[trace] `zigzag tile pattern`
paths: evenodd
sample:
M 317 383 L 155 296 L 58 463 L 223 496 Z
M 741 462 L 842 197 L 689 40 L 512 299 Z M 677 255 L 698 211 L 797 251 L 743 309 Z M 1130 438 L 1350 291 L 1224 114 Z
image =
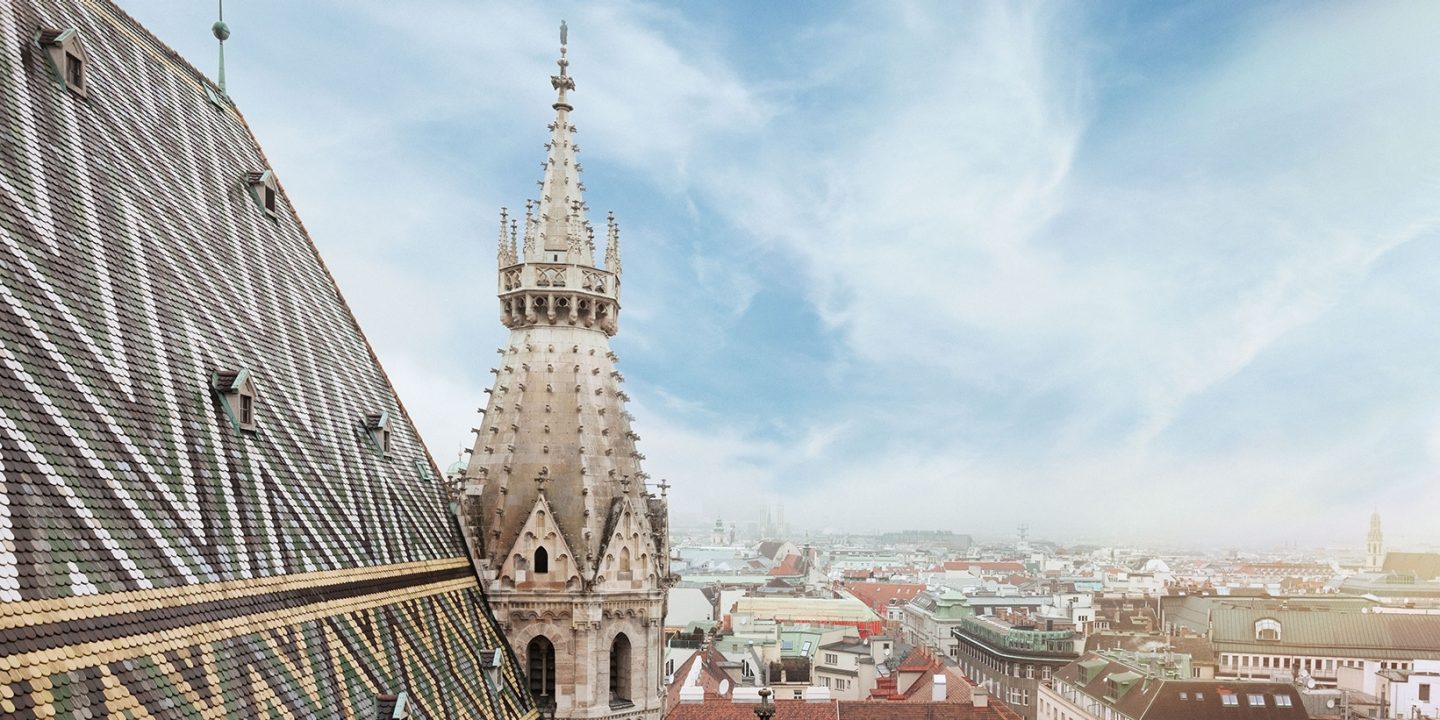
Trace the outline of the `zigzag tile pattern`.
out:
M 283 190 L 273 216 L 250 196 L 246 174 L 272 170 L 239 113 L 207 99 L 207 79 L 106 0 L 4 0 L 0 2 L 0 717 L 361 717 L 379 693 L 406 690 L 418 717 L 522 717 L 535 714 L 507 649 L 500 668 L 485 668 L 503 642 L 484 602 L 431 460 Z M 86 96 L 69 92 L 52 74 L 35 34 L 39 28 L 75 29 L 86 54 Z M 255 431 L 240 432 L 210 384 L 213 373 L 246 369 L 255 383 Z M 383 413 L 391 419 L 389 453 L 379 453 L 365 419 Z

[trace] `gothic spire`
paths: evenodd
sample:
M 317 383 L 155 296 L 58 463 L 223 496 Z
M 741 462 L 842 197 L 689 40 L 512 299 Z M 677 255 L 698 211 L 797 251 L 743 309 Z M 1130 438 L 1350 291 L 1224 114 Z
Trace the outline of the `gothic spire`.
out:
M 560 57 L 557 61 L 559 74 L 551 76 L 551 83 L 558 96 L 552 107 L 556 112 L 555 120 L 550 124 L 551 135 L 541 183 L 541 196 L 538 209 L 540 238 L 537 257 L 526 256 L 526 262 L 556 261 L 594 265 L 594 258 L 573 253 L 585 247 L 582 236 L 586 209 L 581 193 L 580 166 L 577 158 L 578 148 L 572 138 L 577 129 L 569 122 L 569 114 L 573 109 L 567 94 L 576 88 L 575 80 L 568 74 L 567 44 L 569 28 L 562 21 Z
M 617 279 L 621 276 L 621 267 L 619 251 L 619 226 L 615 219 L 613 212 L 607 214 L 608 230 L 607 246 L 605 257 L 605 269 L 614 274 Z
M 504 268 L 514 263 L 514 259 L 511 255 L 510 244 L 507 237 L 508 209 L 502 206 L 499 223 L 499 231 L 497 247 L 497 267 Z

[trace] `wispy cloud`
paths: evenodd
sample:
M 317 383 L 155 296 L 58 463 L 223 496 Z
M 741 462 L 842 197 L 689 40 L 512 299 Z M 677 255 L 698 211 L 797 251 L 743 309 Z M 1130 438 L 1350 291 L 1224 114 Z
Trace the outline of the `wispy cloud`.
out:
M 577 114 L 592 205 L 620 214 L 628 259 L 620 347 L 653 476 L 671 478 L 680 516 L 748 515 L 769 498 L 787 498 L 792 519 L 816 527 L 937 527 L 1005 533 L 1023 516 L 1036 532 L 1112 539 L 1205 537 L 1224 518 L 1234 540 L 1328 539 L 1378 506 L 1398 532 L 1424 537 L 1423 502 L 1438 503 L 1439 279 L 1440 64 L 1433 52 L 1440 11 L 1430 6 L 1293 5 L 1221 11 L 1209 6 L 906 3 L 798 9 L 663 6 L 637 2 L 535 5 L 438 1 L 415 3 L 252 4 L 235 9 L 231 85 L 426 438 L 443 462 L 465 437 L 503 331 L 494 319 L 494 211 L 533 195 L 549 108 L 558 18 L 570 20 Z M 192 59 L 209 56 L 208 14 L 179 18 L 168 3 L 134 0 L 131 8 Z

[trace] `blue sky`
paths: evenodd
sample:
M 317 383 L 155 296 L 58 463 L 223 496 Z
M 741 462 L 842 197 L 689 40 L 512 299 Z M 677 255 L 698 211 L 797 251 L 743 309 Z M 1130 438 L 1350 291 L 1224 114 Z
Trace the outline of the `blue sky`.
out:
M 1440 157 L 1440 5 L 1413 3 L 529 3 L 337 1 L 229 3 L 228 84 L 433 451 L 447 463 L 465 440 L 503 335 L 494 300 L 494 247 L 499 206 L 521 207 L 540 177 L 559 19 L 569 21 L 576 124 L 591 208 L 620 218 L 626 279 L 620 335 L 615 339 L 652 476 L 670 478 L 677 521 L 743 517 L 781 500 L 794 524 L 817 529 L 945 528 L 997 537 L 1028 521 L 1033 537 L 1229 545 L 1361 542 L 1370 510 L 1378 508 L 1395 543 L 1439 542 L 1433 521 L 1440 499 Z M 215 70 L 209 3 L 125 0 L 123 6 L 204 71 Z

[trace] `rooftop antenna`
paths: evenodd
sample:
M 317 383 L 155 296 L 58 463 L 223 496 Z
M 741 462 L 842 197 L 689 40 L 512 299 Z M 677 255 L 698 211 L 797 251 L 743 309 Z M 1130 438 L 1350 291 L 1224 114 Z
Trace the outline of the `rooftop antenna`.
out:
M 227 95 L 225 75 L 224 43 L 230 36 L 230 30 L 223 19 L 223 0 L 217 0 L 219 18 L 212 27 L 212 32 L 219 42 L 219 60 L 218 87 L 221 95 Z

